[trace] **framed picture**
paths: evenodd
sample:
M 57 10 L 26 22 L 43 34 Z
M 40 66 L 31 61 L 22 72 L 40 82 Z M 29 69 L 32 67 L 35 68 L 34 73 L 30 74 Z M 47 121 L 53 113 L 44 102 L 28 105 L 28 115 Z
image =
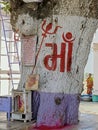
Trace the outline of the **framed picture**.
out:
M 36 49 L 36 37 L 32 36 L 33 37 L 25 37 L 27 38 L 23 37 L 22 40 L 22 53 L 23 51 L 22 58 L 22 63 L 27 66 L 28 66 L 32 65 L 30 66 L 35 65 Z
M 26 90 L 37 90 L 38 88 L 39 79 L 39 75 L 37 74 L 33 74 L 29 75 L 26 82 L 25 87 Z

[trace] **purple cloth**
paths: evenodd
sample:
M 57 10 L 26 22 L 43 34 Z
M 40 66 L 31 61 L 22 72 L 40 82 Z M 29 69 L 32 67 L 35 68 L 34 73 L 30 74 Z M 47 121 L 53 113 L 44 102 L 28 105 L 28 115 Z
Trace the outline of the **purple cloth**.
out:
M 32 117 L 35 121 L 37 118 L 37 114 L 39 106 L 40 100 L 40 96 L 39 92 L 36 91 L 32 91 Z
M 79 101 L 78 94 L 73 94 L 75 95 L 70 94 L 56 93 L 50 93 L 40 92 L 40 103 L 37 115 L 37 127 L 42 126 L 57 127 L 61 127 L 65 125 L 66 124 L 77 124 L 78 122 L 78 117 Z

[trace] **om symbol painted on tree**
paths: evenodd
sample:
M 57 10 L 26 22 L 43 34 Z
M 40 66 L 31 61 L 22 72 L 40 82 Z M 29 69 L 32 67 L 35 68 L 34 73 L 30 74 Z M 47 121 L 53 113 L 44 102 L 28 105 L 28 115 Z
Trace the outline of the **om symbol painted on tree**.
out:
M 64 42 L 61 43 L 61 50 L 60 54 L 58 54 L 57 45 L 56 43 L 48 43 L 44 44 L 47 46 L 45 47 L 51 47 L 51 48 L 53 51 L 52 55 L 46 55 L 44 58 L 44 63 L 45 67 L 49 70 L 55 71 L 57 67 L 57 60 L 59 57 L 60 61 L 60 72 L 65 72 L 66 69 L 67 72 L 71 70 L 72 56 L 73 42 L 75 39 L 71 38 L 73 37 L 71 32 L 67 32 L 65 36 L 63 32 L 62 37 L 64 41 Z M 65 61 L 67 64 L 68 65 L 65 65 Z M 51 61 L 51 65 L 50 63 Z
M 62 36 L 63 42 L 61 44 L 61 50 L 59 55 L 58 52 L 58 47 L 56 43 L 45 43 L 45 46 L 49 48 L 51 48 L 51 50 L 53 50 L 52 54 L 48 55 L 45 56 L 43 60 L 45 68 L 49 70 L 56 71 L 57 66 L 58 62 L 57 60 L 60 59 L 60 72 L 64 72 L 67 71 L 67 72 L 71 71 L 72 58 L 73 42 L 76 39 L 74 38 L 73 37 L 73 36 L 71 32 L 67 32 L 65 35 L 63 32 Z M 46 39 L 47 35 L 52 35 L 57 33 L 55 32 L 57 32 L 59 28 L 63 28 L 60 26 L 56 26 L 53 32 L 50 32 L 51 29 L 52 31 L 52 25 L 53 27 L 52 23 L 47 24 L 45 29 L 44 27 L 46 23 L 46 20 L 44 20 L 42 24 L 42 31 L 43 29 L 42 38 L 43 36 L 41 43 L 38 53 L 36 57 L 36 59 L 37 59 L 41 48 L 43 43 L 45 37 Z

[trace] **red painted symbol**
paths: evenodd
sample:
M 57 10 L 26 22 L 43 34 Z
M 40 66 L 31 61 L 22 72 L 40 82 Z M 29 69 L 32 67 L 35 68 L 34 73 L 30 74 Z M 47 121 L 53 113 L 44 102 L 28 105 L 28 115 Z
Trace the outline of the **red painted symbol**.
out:
M 76 39 L 74 38 L 73 40 L 72 36 L 72 34 L 73 33 L 69 32 L 64 36 L 64 32 L 62 35 L 63 41 L 64 39 L 65 45 L 67 42 L 68 46 L 67 59 L 67 72 L 71 70 L 72 58 L 72 53 L 73 45 L 73 41 Z
M 46 55 L 44 59 L 44 63 L 45 67 L 49 70 L 51 70 L 55 71 L 57 67 L 57 59 L 60 58 L 60 72 L 65 72 L 65 67 L 67 72 L 71 70 L 72 55 L 73 41 L 76 39 L 72 39 L 72 35 L 69 31 L 64 37 L 64 32 L 62 35 L 64 41 L 65 42 L 61 43 L 61 51 L 59 55 L 57 49 L 57 44 L 55 43 L 46 43 L 46 47 L 51 47 L 51 51 L 52 49 L 53 51 L 52 55 Z M 66 66 L 65 63 L 67 63 L 67 67 L 64 66 Z M 68 48 L 67 46 L 68 43 Z
M 52 23 L 50 23 L 47 25 L 46 26 L 45 30 L 44 27 L 46 23 L 46 20 L 44 20 L 42 24 L 42 29 L 44 32 L 43 34 L 42 32 L 42 37 L 43 35 L 40 46 L 35 59 L 36 59 L 36 61 L 33 69 L 32 72 L 33 73 L 36 66 L 36 65 L 38 58 L 42 45 L 45 38 L 46 36 L 47 38 L 47 34 L 55 34 L 58 30 L 58 28 L 63 28 L 60 26 L 56 26 L 56 27 L 53 32 L 50 32 L 48 31 L 52 29 Z
M 48 31 L 52 29 L 52 23 L 50 23 L 47 25 L 46 26 L 45 30 L 44 27 L 46 23 L 46 20 L 44 20 L 42 25 L 42 29 L 44 32 L 42 35 L 45 37 L 47 37 L 46 33 L 47 34 L 55 34 L 57 32 L 58 28 L 63 28 L 60 26 L 56 26 L 53 32 L 50 32 Z
M 58 58 L 62 59 L 60 61 L 60 72 L 64 72 L 65 68 L 65 51 L 66 47 L 65 43 L 62 43 L 61 46 L 61 53 L 59 54 L 57 54 L 57 44 L 56 43 L 52 44 L 54 43 L 46 43 L 46 47 L 51 47 L 52 50 L 53 48 L 53 53 L 54 54 L 45 56 L 44 60 L 44 64 L 45 66 L 48 70 L 52 70 L 55 71 L 57 67 L 57 58 Z M 50 63 L 51 61 L 51 65 Z

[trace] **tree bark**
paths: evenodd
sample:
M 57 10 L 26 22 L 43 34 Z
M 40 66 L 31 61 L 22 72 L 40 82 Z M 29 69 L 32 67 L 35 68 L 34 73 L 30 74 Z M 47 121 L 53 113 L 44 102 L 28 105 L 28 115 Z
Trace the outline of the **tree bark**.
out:
M 32 9 L 27 5 L 29 4 L 23 2 L 19 8 L 15 10 L 12 7 L 12 13 L 11 22 L 14 30 L 21 34 L 21 35 L 28 36 L 30 35 L 37 36 L 36 44 L 37 46 L 37 51 L 36 68 L 36 73 L 40 74 L 39 89 L 38 91 L 40 95 L 40 101 L 35 97 L 39 96 L 35 94 L 34 99 L 36 103 L 35 104 L 36 109 L 34 108 L 34 112 L 37 117 L 37 127 L 41 126 L 58 127 L 64 126 L 66 124 L 77 124 L 78 122 L 79 95 L 81 94 L 83 86 L 84 67 L 85 67 L 88 57 L 92 40 L 94 33 L 97 28 L 98 24 L 98 0 L 60 0 L 62 1 L 56 0 L 43 0 L 43 2 L 38 4 L 39 3 L 32 3 Z M 13 14 L 16 13 L 15 18 L 14 18 Z M 28 67 L 26 71 L 29 69 Z M 34 107 L 34 103 L 33 106 Z

